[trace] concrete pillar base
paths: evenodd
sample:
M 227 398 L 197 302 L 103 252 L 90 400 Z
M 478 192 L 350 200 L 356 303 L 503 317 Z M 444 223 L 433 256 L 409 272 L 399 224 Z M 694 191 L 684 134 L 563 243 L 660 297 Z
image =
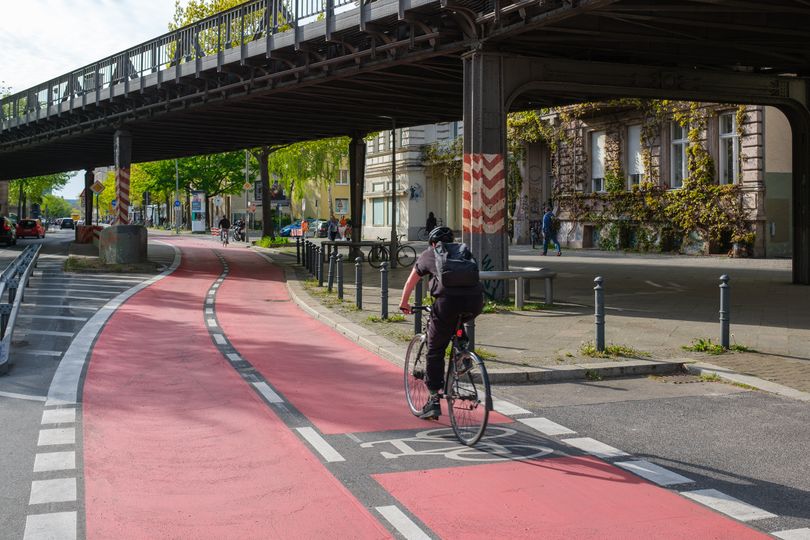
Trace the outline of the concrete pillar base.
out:
M 99 257 L 106 264 L 126 264 L 147 262 L 147 231 L 145 227 L 140 225 L 116 225 L 103 229 L 100 236 Z

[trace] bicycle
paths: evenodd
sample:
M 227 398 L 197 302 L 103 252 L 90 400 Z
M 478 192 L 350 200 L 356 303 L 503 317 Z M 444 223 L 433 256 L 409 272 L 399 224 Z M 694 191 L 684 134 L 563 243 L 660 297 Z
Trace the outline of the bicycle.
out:
M 472 351 L 468 350 L 469 341 L 462 321 L 464 317 L 460 316 L 452 339 L 444 386 L 441 397 L 446 401 L 452 428 L 459 441 L 468 446 L 473 446 L 481 439 L 487 428 L 489 413 L 493 408 L 489 378 L 483 361 Z M 422 332 L 412 338 L 406 353 L 404 368 L 404 382 L 406 398 L 411 412 L 415 415 L 419 415 L 430 394 L 425 382 L 426 366 L 426 333 Z M 420 306 L 411 309 L 428 312 L 428 321 L 432 312 L 430 306 Z
M 220 232 L 220 239 L 223 245 L 226 246 L 229 244 L 229 230 L 221 227 Z
M 424 241 L 428 241 L 431 230 L 429 230 L 425 227 L 421 227 L 417 232 L 416 236 L 417 240 Z M 444 225 L 442 219 L 438 219 L 437 222 L 436 227 L 440 227 Z
M 395 251 L 397 263 L 403 267 L 408 267 L 414 264 L 417 256 L 414 248 L 406 244 L 401 243 L 404 239 L 405 235 L 403 234 L 398 236 L 398 240 Z M 368 255 L 368 261 L 371 266 L 378 269 L 382 264 L 382 262 L 390 260 L 390 249 L 386 244 L 373 246 Z M 385 242 L 386 238 L 376 237 L 381 242 Z

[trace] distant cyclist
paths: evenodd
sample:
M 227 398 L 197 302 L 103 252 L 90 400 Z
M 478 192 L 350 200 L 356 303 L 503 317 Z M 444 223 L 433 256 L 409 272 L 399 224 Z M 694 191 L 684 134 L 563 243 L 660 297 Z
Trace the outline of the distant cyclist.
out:
M 228 245 L 228 237 L 231 224 L 227 217 L 223 216 L 218 223 L 220 238 L 223 244 Z
M 478 277 L 477 263 L 466 245 L 455 243 L 452 230 L 447 227 L 437 227 L 431 231 L 428 239 L 429 247 L 418 258 L 405 284 L 400 304 L 400 310 L 408 314 L 412 312 L 409 300 L 417 282 L 425 275 L 430 275 L 429 290 L 434 299 L 429 325 L 427 331 L 426 378 L 425 382 L 430 394 L 419 417 L 425 419 L 437 419 L 441 413 L 439 392 L 443 386 L 445 352 L 455 330 L 460 315 L 466 314 L 463 322 L 469 322 L 481 313 L 484 304 L 483 289 Z

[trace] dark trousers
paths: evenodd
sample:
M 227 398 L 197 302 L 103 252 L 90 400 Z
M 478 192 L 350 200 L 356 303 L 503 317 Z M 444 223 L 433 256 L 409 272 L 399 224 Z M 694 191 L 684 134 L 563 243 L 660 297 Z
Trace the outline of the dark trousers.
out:
M 483 295 L 472 295 L 470 296 L 453 296 L 436 298 L 432 306 L 432 311 L 427 331 L 427 347 L 426 362 L 427 366 L 426 383 L 430 390 L 437 391 L 443 389 L 445 365 L 444 361 L 446 349 L 456 328 L 460 313 L 467 313 L 471 315 L 465 317 L 464 322 L 468 322 L 481 313 L 484 304 Z

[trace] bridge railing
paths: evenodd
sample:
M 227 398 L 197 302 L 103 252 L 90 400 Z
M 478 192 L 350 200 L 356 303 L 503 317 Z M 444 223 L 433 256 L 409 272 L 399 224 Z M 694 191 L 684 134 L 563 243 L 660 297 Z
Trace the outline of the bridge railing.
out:
M 14 327 L 21 304 L 24 300 L 24 293 L 37 262 L 42 245 L 28 245 L 0 275 L 0 374 L 7 372 Z M 2 295 L 8 294 L 7 302 L 2 302 Z
M 241 48 L 243 56 L 247 43 L 293 29 L 320 19 L 326 15 L 376 0 L 255 0 L 206 18 L 23 91 L 0 99 L 0 132 L 19 124 L 46 118 L 78 106 L 86 106 L 89 100 L 96 103 L 100 98 L 100 92 L 119 84 L 125 85 L 126 91 L 143 88 L 143 77 L 211 55 L 219 55 L 230 49 Z

